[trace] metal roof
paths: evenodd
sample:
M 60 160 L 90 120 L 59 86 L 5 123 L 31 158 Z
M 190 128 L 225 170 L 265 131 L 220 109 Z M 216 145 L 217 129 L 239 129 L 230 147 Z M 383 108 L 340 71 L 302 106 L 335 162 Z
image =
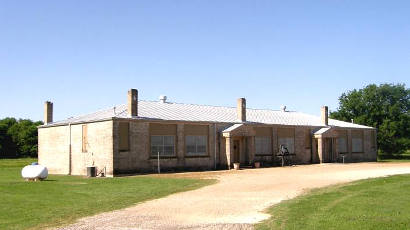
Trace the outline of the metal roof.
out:
M 127 105 L 125 104 L 88 114 L 69 118 L 64 120 L 55 122 L 42 126 L 43 127 L 59 125 L 63 125 L 71 123 L 80 123 L 105 120 L 116 118 L 123 118 L 145 120 L 189 121 L 190 122 L 233 123 L 242 123 L 237 120 L 236 111 L 236 107 L 230 107 L 188 104 L 170 102 L 148 101 L 138 101 L 138 117 L 129 117 L 127 111 Z M 324 127 L 319 116 L 311 115 L 297 112 L 261 109 L 254 109 L 248 108 L 246 112 L 247 123 L 274 124 L 281 125 L 306 126 Z M 329 126 L 352 128 L 373 128 L 371 127 L 330 119 L 329 120 Z

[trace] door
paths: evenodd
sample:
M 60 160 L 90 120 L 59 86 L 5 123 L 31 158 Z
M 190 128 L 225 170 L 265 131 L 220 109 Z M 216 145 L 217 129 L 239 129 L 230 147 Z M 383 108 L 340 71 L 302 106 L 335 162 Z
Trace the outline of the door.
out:
M 335 147 L 334 142 L 335 144 L 334 138 L 326 138 L 325 141 L 325 155 L 324 162 L 328 163 L 335 162 L 336 162 Z
M 240 161 L 240 141 L 238 140 L 234 140 L 234 161 L 232 162 L 237 163 L 241 162 Z

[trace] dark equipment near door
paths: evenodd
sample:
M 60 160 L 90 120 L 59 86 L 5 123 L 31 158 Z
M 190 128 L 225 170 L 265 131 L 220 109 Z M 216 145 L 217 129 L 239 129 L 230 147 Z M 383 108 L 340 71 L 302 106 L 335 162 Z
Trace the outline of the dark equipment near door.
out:
M 291 164 L 292 166 L 291 157 L 297 155 L 295 154 L 289 153 L 288 149 L 283 145 L 281 145 L 279 154 L 275 155 L 278 156 L 280 159 L 281 157 L 281 165 L 282 167 L 286 165 L 290 166 Z

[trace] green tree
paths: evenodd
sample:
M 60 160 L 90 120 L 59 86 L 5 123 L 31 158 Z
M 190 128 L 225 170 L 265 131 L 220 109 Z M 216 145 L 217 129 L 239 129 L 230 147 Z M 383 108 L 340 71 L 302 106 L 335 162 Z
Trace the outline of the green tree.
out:
M 15 118 L 6 118 L 0 121 L 0 157 L 13 157 L 30 156 L 34 157 L 37 156 L 37 127 L 43 123 L 41 122 L 34 122 L 30 120 L 26 119 L 21 119 L 17 121 Z
M 6 118 L 1 120 L 0 121 L 0 157 L 17 157 L 17 145 L 13 142 L 12 137 L 8 134 L 8 130 L 15 124 L 17 123 L 16 119 L 12 118 Z
M 30 120 L 25 119 L 21 119 L 9 128 L 8 133 L 12 138 L 13 142 L 17 145 L 18 153 L 21 156 L 29 156 L 33 157 L 37 156 L 37 126 L 41 124 L 41 122 L 33 122 Z
M 378 141 L 378 146 L 381 151 L 388 154 L 401 153 L 410 148 L 410 115 L 409 111 L 410 105 L 410 90 L 403 84 L 383 84 L 379 85 L 371 84 L 362 89 L 350 91 L 342 94 L 339 98 L 339 107 L 337 111 L 330 113 L 330 117 L 336 119 L 350 122 L 353 118 L 355 123 L 375 127 L 378 131 L 377 137 Z

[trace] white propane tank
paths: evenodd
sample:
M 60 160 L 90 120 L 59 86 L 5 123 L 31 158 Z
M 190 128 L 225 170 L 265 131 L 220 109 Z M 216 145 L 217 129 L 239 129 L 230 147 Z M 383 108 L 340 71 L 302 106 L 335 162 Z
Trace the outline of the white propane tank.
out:
M 42 180 L 47 178 L 48 174 L 48 171 L 46 167 L 36 164 L 31 164 L 33 165 L 28 165 L 23 168 L 21 172 L 21 174 L 24 179 L 30 180 L 34 180 L 38 179 Z

